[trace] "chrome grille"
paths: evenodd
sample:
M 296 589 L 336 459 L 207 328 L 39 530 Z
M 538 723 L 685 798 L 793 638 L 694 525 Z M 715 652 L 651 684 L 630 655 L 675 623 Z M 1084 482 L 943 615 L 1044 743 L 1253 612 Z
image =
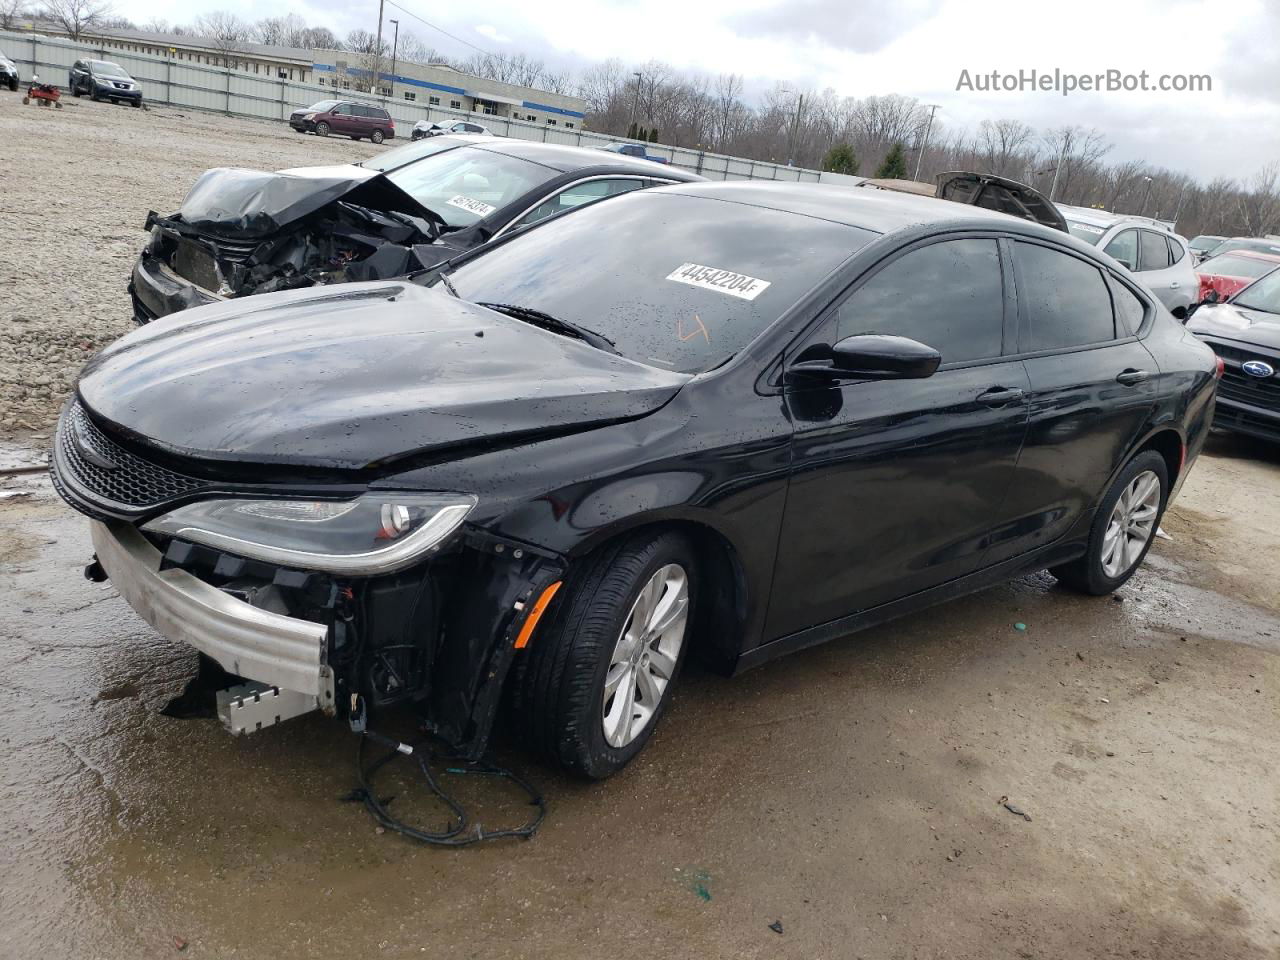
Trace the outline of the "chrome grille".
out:
M 184 475 L 150 462 L 126 450 L 103 433 L 88 417 L 79 403 L 74 403 L 65 413 L 58 431 L 58 450 L 61 462 L 69 476 L 63 479 L 95 498 L 109 504 L 135 508 L 152 507 L 209 486 L 207 481 Z
M 252 241 L 248 242 L 223 240 L 209 237 L 208 240 L 216 246 L 221 260 L 233 263 L 244 263 L 257 247 L 261 241 Z

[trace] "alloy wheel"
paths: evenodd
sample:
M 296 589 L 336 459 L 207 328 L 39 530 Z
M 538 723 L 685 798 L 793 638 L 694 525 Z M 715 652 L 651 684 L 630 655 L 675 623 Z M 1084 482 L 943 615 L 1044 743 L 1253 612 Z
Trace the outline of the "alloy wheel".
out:
M 622 748 L 634 741 L 652 721 L 675 672 L 686 634 L 689 603 L 689 582 L 685 568 L 673 563 L 664 566 L 654 573 L 641 590 L 630 611 L 615 645 L 606 674 L 603 695 L 603 730 L 607 743 L 614 748 Z
M 1148 470 L 1137 475 L 1124 490 L 1114 506 L 1104 534 L 1101 553 L 1101 563 L 1104 574 L 1111 579 L 1119 578 L 1135 565 L 1154 533 L 1162 494 L 1160 478 L 1153 472 Z

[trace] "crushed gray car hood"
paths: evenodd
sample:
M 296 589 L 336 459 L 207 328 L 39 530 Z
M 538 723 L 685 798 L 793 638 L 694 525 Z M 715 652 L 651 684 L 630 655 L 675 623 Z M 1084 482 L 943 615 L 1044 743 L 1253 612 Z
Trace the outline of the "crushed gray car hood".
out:
M 1280 315 L 1241 307 L 1231 303 L 1213 305 L 1207 304 L 1198 307 L 1187 323 L 1187 328 L 1193 333 L 1222 338 L 1273 349 L 1280 350 Z

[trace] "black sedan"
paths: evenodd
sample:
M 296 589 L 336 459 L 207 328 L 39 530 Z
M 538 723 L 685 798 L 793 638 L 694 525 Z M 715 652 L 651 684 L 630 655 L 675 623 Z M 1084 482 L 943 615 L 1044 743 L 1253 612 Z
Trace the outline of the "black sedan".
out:
M 729 673 L 1044 567 L 1070 588 L 1100 596 L 1123 584 L 1143 560 L 1165 509 L 1201 450 L 1214 409 L 1216 358 L 1118 264 L 1067 234 L 989 211 L 903 194 L 796 184 L 702 183 L 640 191 L 500 241 L 425 279 L 298 291 L 216 306 L 132 332 L 89 363 L 60 421 L 52 466 L 62 496 L 93 519 L 94 577 L 108 577 L 146 620 L 258 685 L 223 699 L 224 722 L 245 730 L 315 707 L 340 716 L 412 701 L 433 730 L 470 756 L 482 751 L 501 703 L 532 747 L 565 768 L 595 779 L 620 770 L 649 740 L 689 654 Z
M 20 83 L 20 75 L 19 70 L 15 63 L 1 52 L 0 54 L 0 87 L 6 87 L 11 91 L 17 91 Z
M 433 266 L 502 235 L 619 194 L 656 185 L 702 180 L 694 174 L 672 169 L 658 171 L 647 162 L 576 147 L 485 137 L 439 136 L 390 150 L 360 165 L 301 168 L 272 173 L 224 167 L 207 171 L 193 186 L 179 210 L 170 216 L 148 215 L 149 242 L 135 265 L 130 285 L 135 320 L 140 323 L 180 310 L 225 299 L 321 284 L 396 278 Z
M 1209 345 L 1224 363 L 1225 371 L 1220 385 L 1214 426 L 1280 443 L 1280 269 L 1255 281 L 1224 303 L 1206 303 L 1198 307 L 1187 322 L 1188 328 Z

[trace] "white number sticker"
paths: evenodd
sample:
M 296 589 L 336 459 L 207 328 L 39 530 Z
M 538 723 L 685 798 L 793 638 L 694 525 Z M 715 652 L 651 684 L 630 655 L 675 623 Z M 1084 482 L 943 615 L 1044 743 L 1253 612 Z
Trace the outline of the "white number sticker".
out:
M 706 289 L 746 300 L 753 300 L 772 284 L 766 281 L 728 270 L 714 268 L 694 263 L 684 263 L 665 278 L 668 280 Z
M 493 212 L 497 208 L 481 201 L 460 195 L 446 201 L 451 205 L 475 214 L 482 218 Z

